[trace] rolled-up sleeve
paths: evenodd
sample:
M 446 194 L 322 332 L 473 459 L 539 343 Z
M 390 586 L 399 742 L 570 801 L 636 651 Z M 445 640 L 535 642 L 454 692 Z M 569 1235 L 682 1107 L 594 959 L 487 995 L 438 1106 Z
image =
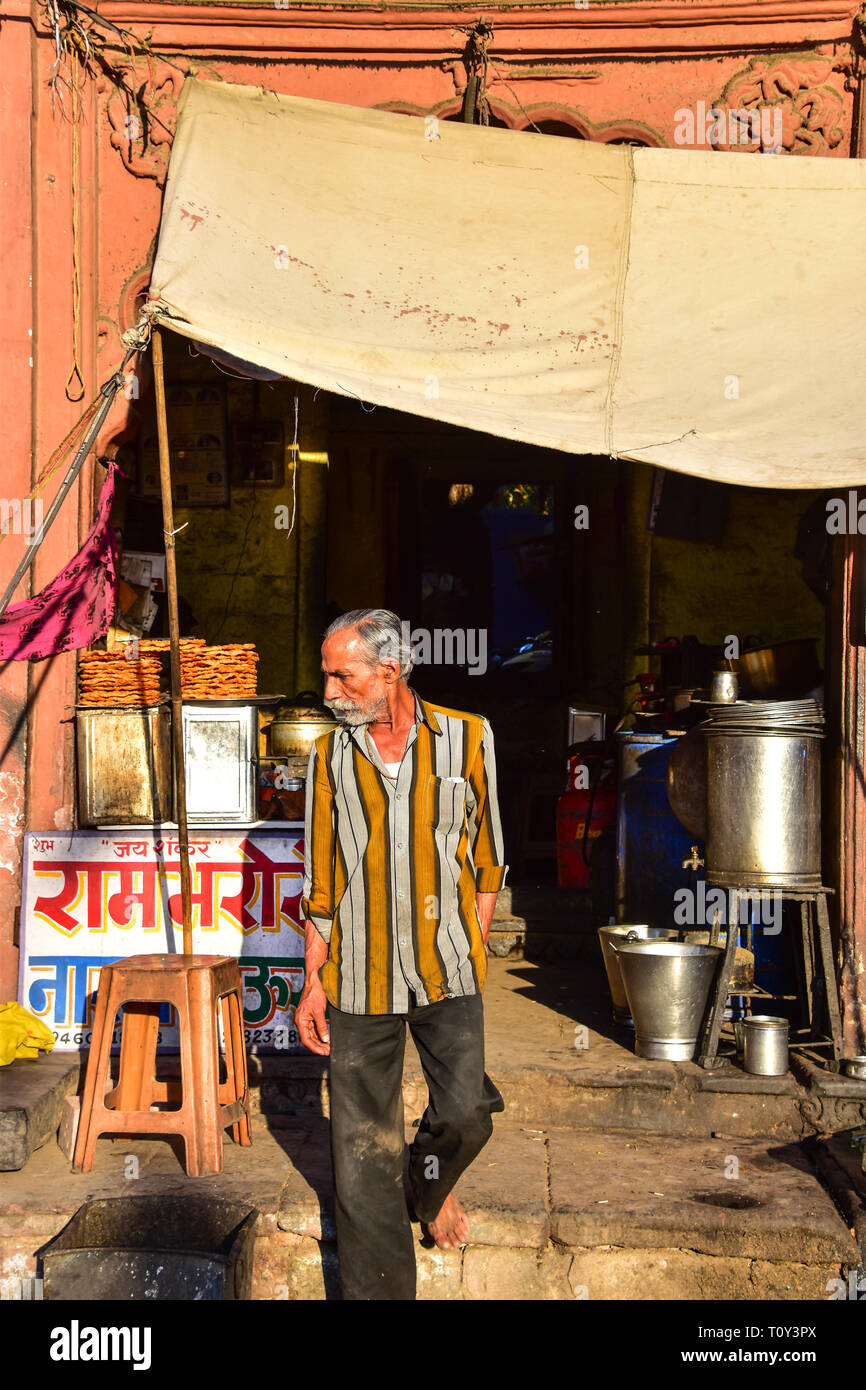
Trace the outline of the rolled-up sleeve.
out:
M 467 810 L 477 892 L 497 892 L 504 885 L 508 868 L 504 855 L 504 845 L 498 801 L 493 733 L 488 722 L 485 718 L 482 722 L 482 737 L 474 763 L 470 772 Z
M 309 756 L 306 782 L 303 895 L 301 899 L 302 916 L 312 922 L 327 943 L 330 939 L 334 914 L 335 834 L 333 792 L 327 764 L 319 754 L 315 742 Z

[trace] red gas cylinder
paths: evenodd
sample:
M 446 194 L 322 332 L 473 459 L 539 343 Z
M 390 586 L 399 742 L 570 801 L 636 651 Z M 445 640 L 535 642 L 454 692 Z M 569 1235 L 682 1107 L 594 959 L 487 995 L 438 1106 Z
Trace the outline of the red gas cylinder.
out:
M 604 831 L 613 828 L 616 822 L 617 792 L 615 760 L 601 753 L 580 751 L 569 758 L 569 790 L 557 800 L 557 886 L 566 889 L 589 890 L 593 850 Z

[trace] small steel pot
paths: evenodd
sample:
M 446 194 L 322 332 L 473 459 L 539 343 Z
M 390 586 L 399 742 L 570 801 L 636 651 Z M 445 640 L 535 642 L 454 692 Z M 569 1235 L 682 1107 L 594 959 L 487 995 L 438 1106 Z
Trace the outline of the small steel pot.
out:
M 713 672 L 710 689 L 710 702 L 715 703 L 735 703 L 738 697 L 739 689 L 739 679 L 735 671 L 721 669 Z
M 787 1019 L 774 1016 L 754 1015 L 743 1020 L 743 1056 L 744 1070 L 750 1074 L 770 1076 L 782 1076 L 788 1072 L 788 1038 L 789 1024 Z
M 742 692 L 748 698 L 776 699 L 798 697 L 817 686 L 822 677 L 817 655 L 817 639 L 797 639 L 768 646 L 756 646 L 740 654 L 736 661 Z
M 335 719 L 328 709 L 319 703 L 319 698 L 313 691 L 304 691 L 285 704 L 278 708 L 271 723 L 266 727 L 267 747 L 267 756 L 273 758 L 302 758 L 307 757 L 313 744 L 317 738 L 339 726 L 339 721 Z
M 852 1078 L 866 1081 L 866 1055 L 859 1055 L 854 1057 L 844 1060 L 842 1064 L 846 1075 Z

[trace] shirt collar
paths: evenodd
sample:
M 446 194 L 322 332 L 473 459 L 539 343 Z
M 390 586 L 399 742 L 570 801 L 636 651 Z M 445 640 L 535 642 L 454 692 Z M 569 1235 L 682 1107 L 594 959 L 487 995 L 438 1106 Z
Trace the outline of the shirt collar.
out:
M 435 716 L 432 706 L 421 699 L 415 690 L 409 687 L 415 701 L 416 715 L 416 722 L 426 723 L 433 734 L 441 734 L 441 728 Z M 366 726 L 355 726 L 343 725 L 339 731 L 345 746 L 354 738 L 363 749 L 365 741 L 362 737 Z
M 416 716 L 418 721 L 426 723 L 434 734 L 440 734 L 441 730 L 440 726 L 436 718 L 431 705 L 421 699 L 413 689 L 412 693 L 415 699 L 416 705 Z

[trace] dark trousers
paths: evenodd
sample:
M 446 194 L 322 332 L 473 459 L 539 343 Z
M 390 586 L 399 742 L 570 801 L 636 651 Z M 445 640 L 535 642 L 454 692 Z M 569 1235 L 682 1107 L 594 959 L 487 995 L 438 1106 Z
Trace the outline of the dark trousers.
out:
M 411 1006 L 408 1015 L 354 1015 L 329 1007 L 331 1052 L 330 1057 L 331 1149 L 334 1173 L 337 1246 L 344 1299 L 413 1300 L 417 1294 L 413 1238 L 403 1189 L 404 1129 L 402 1082 L 406 1023 L 420 1055 L 430 1099 L 409 1153 L 409 1182 L 417 1220 L 432 1222 L 458 1179 L 488 1141 L 493 1129 L 491 1113 L 504 1110 L 503 1098 L 484 1071 L 483 1005 L 481 995 L 448 999 L 425 1006 Z

